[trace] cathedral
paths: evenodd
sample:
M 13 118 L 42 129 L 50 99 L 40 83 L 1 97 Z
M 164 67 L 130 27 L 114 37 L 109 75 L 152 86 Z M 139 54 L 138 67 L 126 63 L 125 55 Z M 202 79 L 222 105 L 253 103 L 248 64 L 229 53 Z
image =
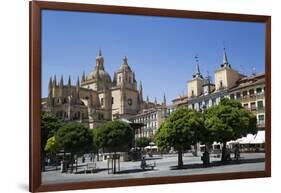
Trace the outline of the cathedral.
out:
M 100 49 L 96 61 L 96 65 L 93 71 L 91 71 L 87 76 L 84 72 L 80 80 L 78 76 L 76 85 L 72 85 L 70 76 L 68 82 L 64 84 L 63 76 L 57 83 L 56 76 L 50 78 L 48 88 L 48 97 L 42 99 L 42 110 L 45 111 L 54 113 L 59 118 L 65 121 L 78 121 L 92 128 L 93 128 L 107 121 L 110 121 L 114 119 L 127 119 L 140 113 L 147 109 L 162 107 L 165 104 L 157 104 L 157 102 L 149 102 L 149 100 L 143 101 L 143 91 L 141 81 L 138 87 L 134 71 L 129 66 L 127 57 L 124 58 L 120 68 L 114 73 L 113 80 L 111 77 L 106 71 L 104 65 L 104 58 Z

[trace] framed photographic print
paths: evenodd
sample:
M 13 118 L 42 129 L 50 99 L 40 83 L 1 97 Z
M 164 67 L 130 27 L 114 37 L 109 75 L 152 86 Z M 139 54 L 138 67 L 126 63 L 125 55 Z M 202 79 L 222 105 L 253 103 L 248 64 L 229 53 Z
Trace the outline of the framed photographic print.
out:
M 271 16 L 266 16 L 145 8 L 36 1 L 30 1 L 30 191 L 53 191 L 77 189 L 114 187 L 248 178 L 271 177 Z

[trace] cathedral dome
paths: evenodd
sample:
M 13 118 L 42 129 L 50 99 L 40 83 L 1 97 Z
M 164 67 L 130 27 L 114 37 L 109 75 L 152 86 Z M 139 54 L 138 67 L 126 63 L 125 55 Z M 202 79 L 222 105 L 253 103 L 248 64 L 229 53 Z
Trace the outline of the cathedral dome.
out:
M 109 74 L 105 71 L 104 66 L 104 59 L 102 55 L 101 50 L 99 50 L 99 53 L 97 57 L 96 58 L 96 65 L 95 69 L 91 72 L 90 73 L 87 77 L 86 79 L 89 80 L 93 79 L 99 81 L 103 82 L 104 83 L 111 83 L 111 78 Z
M 108 73 L 103 69 L 94 68 L 96 69 L 90 73 L 87 77 L 88 81 L 90 79 L 102 80 L 100 81 L 107 82 L 111 82 L 111 78 L 109 74 L 110 73 Z

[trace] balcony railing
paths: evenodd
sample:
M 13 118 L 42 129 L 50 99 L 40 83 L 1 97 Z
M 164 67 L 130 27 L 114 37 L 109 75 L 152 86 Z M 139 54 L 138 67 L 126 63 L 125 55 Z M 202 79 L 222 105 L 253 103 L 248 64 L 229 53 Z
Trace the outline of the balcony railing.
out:
M 239 100 L 241 100 L 241 102 L 256 101 L 254 100 L 264 99 L 264 94 L 262 93 L 260 94 L 255 94 L 243 96 L 238 99 Z

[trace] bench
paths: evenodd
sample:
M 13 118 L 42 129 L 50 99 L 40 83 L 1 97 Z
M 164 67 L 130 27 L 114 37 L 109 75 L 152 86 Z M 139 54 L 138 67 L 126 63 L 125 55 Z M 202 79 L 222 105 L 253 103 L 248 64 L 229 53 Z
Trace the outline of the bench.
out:
M 87 163 L 85 167 L 84 166 L 84 171 L 85 175 L 87 172 L 94 173 L 94 172 L 96 169 L 96 163 Z
M 152 163 L 150 163 L 146 164 L 148 163 L 141 164 L 142 171 L 143 170 L 145 170 L 149 168 L 153 170 L 154 170 L 155 166 L 156 168 L 156 163 L 154 162 Z

